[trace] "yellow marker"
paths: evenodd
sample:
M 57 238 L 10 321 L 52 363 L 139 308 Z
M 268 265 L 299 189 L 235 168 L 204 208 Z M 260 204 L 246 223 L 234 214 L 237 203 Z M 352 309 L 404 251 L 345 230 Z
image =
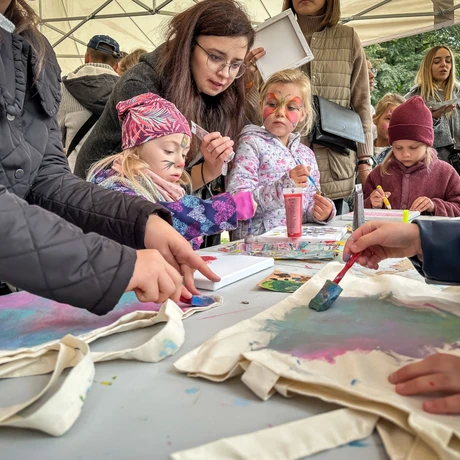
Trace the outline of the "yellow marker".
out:
M 377 189 L 380 189 L 383 193 L 383 201 L 386 208 L 390 210 L 392 209 L 391 206 L 391 205 L 383 190 L 383 188 L 379 185 L 377 185 Z
M 408 211 L 407 209 L 403 211 L 403 222 L 405 223 L 409 223 L 409 209 Z

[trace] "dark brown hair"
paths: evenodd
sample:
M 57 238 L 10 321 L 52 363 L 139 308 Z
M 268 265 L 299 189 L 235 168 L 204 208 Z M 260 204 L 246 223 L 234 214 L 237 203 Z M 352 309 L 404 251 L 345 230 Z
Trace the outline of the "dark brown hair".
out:
M 88 47 L 86 53 L 92 58 L 92 62 L 106 64 L 112 67 L 116 67 L 114 66 L 120 61 L 112 55 L 103 51 L 95 49 Z M 111 53 L 114 49 L 108 45 L 100 44 L 99 47 L 106 49 Z
M 337 25 L 340 19 L 341 12 L 340 7 L 340 0 L 326 0 L 326 7 L 325 16 L 323 21 L 320 27 L 333 26 Z M 293 4 L 293 0 L 284 0 L 282 11 L 286 10 L 290 8 L 296 14 Z
M 40 21 L 39 17 L 31 7 L 27 4 L 26 0 L 12 0 L 5 12 L 4 16 L 16 26 L 15 33 L 23 36 L 32 47 L 36 53 L 38 58 L 38 74 L 40 74 L 42 69 L 46 52 L 46 41 L 43 35 L 39 31 L 37 27 Z
M 245 88 L 243 78 L 235 79 L 225 91 L 213 97 L 204 94 L 200 94 L 193 79 L 191 68 L 191 54 L 198 36 L 242 37 L 246 37 L 248 41 L 248 50 L 252 47 L 255 35 L 249 18 L 241 6 L 235 0 L 203 0 L 173 18 L 169 25 L 167 39 L 160 57 L 159 69 L 163 81 L 167 82 L 164 95 L 165 99 L 173 102 L 189 121 L 194 121 L 210 132 L 217 131 L 232 138 L 236 142 L 238 136 L 244 125 Z M 196 139 L 193 139 L 188 160 L 194 159 L 199 145 Z

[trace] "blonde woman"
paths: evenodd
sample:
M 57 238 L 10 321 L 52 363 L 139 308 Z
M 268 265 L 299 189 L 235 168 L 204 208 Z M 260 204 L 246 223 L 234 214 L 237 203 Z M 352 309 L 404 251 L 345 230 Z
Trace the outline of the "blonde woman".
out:
M 455 71 L 455 59 L 451 49 L 446 46 L 437 46 L 430 49 L 425 55 L 415 79 L 415 85 L 405 97 L 409 98 L 415 95 L 421 96 L 431 111 L 433 120 L 434 136 L 434 142 L 433 147 L 437 150 L 439 158 L 445 161 L 449 161 L 449 155 L 454 151 L 460 149 L 460 116 L 458 112 L 459 104 L 456 102 L 439 107 L 440 104 L 460 97 L 460 87 L 456 80 Z

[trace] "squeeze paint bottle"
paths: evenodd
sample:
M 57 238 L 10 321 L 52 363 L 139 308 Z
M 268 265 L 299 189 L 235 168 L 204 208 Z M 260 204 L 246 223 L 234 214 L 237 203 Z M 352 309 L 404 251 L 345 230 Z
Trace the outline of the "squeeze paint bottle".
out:
M 302 215 L 303 193 L 303 188 L 289 188 L 287 189 L 283 189 L 283 193 L 284 197 L 286 218 L 287 236 L 290 238 L 298 238 L 302 236 Z

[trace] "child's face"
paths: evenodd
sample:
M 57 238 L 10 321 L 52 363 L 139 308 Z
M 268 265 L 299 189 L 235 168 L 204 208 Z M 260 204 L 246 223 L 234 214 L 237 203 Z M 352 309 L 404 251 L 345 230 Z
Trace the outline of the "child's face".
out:
M 185 167 L 185 159 L 190 147 L 190 137 L 181 133 L 179 134 L 173 134 L 149 141 L 139 146 L 138 151 L 140 159 L 147 163 L 153 172 L 168 182 L 175 183 L 179 181 Z
M 282 140 L 286 140 L 294 130 L 305 118 L 302 98 L 301 93 L 295 84 L 275 83 L 268 87 L 266 96 L 261 103 L 261 107 L 264 126 L 269 132 L 277 136 Z
M 395 105 L 388 108 L 380 117 L 376 118 L 374 116 L 374 124 L 376 125 L 378 137 L 387 141 L 389 146 L 388 128 L 391 117 L 393 112 L 397 105 Z
M 427 153 L 427 145 L 417 141 L 409 140 L 397 140 L 392 145 L 393 153 L 396 159 L 402 163 L 408 168 L 416 164 L 424 159 Z

